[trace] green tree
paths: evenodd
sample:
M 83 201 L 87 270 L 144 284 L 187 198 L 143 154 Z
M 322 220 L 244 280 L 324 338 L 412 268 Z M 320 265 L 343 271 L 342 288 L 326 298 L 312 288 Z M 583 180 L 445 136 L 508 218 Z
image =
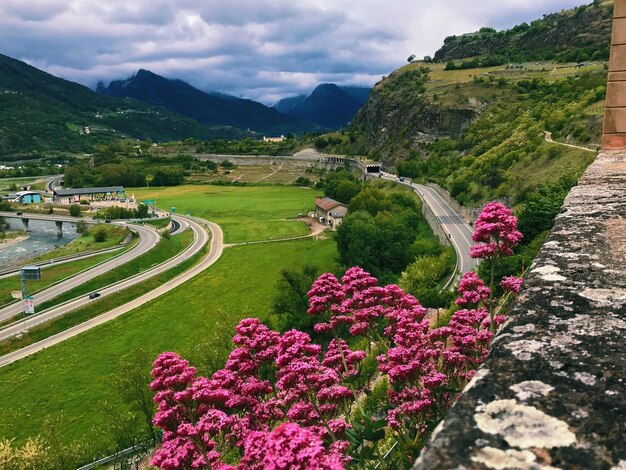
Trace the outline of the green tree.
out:
M 89 233 L 89 229 L 88 224 L 83 220 L 81 220 L 76 223 L 76 232 L 83 236 L 87 235 Z
M 148 216 L 148 212 L 149 210 L 148 206 L 140 203 L 137 209 L 137 218 L 145 218 Z
M 74 217 L 79 217 L 81 214 L 81 209 L 80 205 L 76 204 L 72 204 L 69 208 L 69 214 Z
M 273 328 L 283 331 L 293 328 L 309 333 L 313 333 L 313 326 L 317 321 L 316 317 L 306 314 L 310 303 L 307 294 L 318 275 L 318 268 L 313 265 L 305 265 L 296 269 L 284 269 L 281 271 L 280 278 L 277 284 L 277 293 L 273 302 Z

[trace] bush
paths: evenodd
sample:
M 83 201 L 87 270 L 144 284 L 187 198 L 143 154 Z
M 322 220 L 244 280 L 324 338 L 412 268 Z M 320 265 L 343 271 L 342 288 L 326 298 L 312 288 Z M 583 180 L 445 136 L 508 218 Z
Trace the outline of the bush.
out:
M 102 229 L 98 229 L 94 234 L 94 238 L 95 242 L 99 242 L 98 243 L 106 241 L 107 238 L 107 234 L 106 230 L 101 228 Z
M 85 236 L 89 233 L 89 228 L 86 222 L 82 220 L 81 220 L 76 223 L 76 230 L 80 235 Z
M 81 214 L 81 209 L 80 205 L 76 204 L 72 204 L 69 208 L 69 214 L 74 217 L 79 217 Z
M 295 180 L 293 184 L 297 186 L 311 186 L 311 180 L 308 178 L 300 176 Z

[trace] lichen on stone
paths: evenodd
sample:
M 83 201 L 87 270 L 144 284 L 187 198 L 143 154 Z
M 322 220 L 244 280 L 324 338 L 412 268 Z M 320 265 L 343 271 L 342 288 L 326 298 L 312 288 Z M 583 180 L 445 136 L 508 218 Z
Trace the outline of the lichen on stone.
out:
M 548 448 L 570 446 L 576 442 L 576 436 L 569 429 L 567 423 L 546 414 L 535 407 L 519 404 L 513 399 L 497 400 L 486 405 L 482 405 L 477 408 L 474 418 L 478 427 L 482 432 L 499 435 L 511 446 L 523 449 L 532 448 Z
M 555 467 L 545 465 L 541 465 L 536 462 L 536 455 L 532 452 L 525 450 L 520 451 L 513 449 L 508 449 L 505 451 L 491 447 L 487 447 L 479 449 L 472 455 L 471 460 L 484 465 L 489 468 L 499 470 L 509 469 L 524 470 L 559 470 Z
M 525 381 L 508 387 L 515 392 L 518 399 L 522 401 L 526 401 L 527 399 L 540 396 L 544 396 L 551 392 L 555 388 L 550 385 L 546 384 L 543 382 L 536 380 L 529 381 Z

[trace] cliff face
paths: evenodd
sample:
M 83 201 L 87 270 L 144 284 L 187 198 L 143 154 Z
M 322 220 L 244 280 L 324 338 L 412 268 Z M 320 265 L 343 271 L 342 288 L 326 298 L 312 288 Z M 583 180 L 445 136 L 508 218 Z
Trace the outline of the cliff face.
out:
M 408 155 L 411 151 L 442 137 L 458 137 L 465 128 L 478 117 L 485 105 L 478 99 L 469 99 L 452 104 L 438 103 L 426 94 L 426 83 L 429 81 L 427 67 L 413 68 L 407 67 L 396 71 L 375 86 L 366 105 L 358 112 L 351 126 L 351 130 L 355 131 L 363 136 L 371 156 L 378 157 L 385 165 L 391 165 Z

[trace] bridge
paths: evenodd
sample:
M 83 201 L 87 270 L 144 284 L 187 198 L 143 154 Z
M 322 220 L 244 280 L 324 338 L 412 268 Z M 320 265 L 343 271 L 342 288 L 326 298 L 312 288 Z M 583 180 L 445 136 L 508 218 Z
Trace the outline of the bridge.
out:
M 51 215 L 30 213 L 16 212 L 0 211 L 0 217 L 5 218 L 10 218 L 21 219 L 25 231 L 29 231 L 29 221 L 32 220 L 54 222 L 57 228 L 57 233 L 60 237 L 62 230 L 63 223 L 72 223 L 74 224 L 80 221 L 90 224 L 98 224 L 102 222 L 96 219 L 77 217 L 67 216 Z

